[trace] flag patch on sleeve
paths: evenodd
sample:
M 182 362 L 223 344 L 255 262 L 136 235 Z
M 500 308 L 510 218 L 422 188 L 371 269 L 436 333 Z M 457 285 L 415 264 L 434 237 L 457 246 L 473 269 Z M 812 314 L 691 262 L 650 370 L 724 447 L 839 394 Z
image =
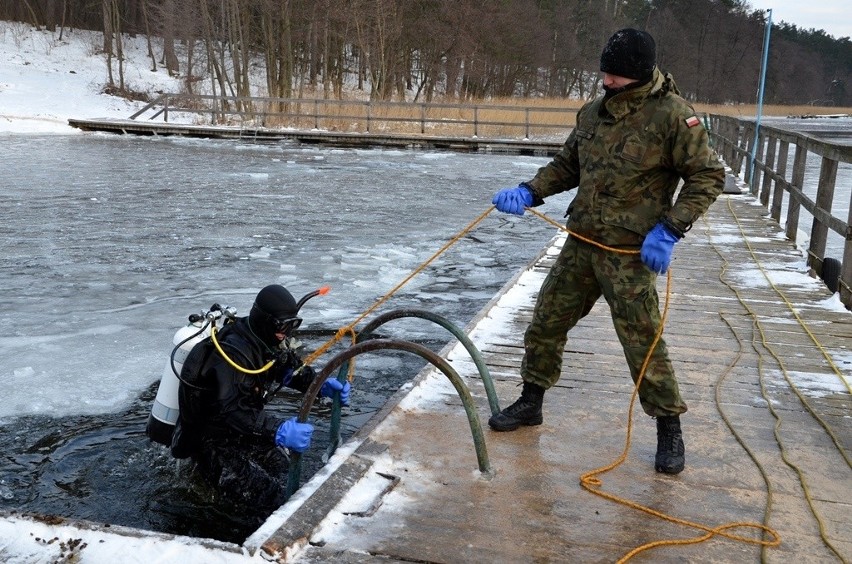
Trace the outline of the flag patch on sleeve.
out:
M 692 116 L 690 117 L 685 119 L 685 124 L 686 122 L 687 127 L 691 128 L 692 127 L 700 124 L 701 123 L 698 117 L 696 116 Z

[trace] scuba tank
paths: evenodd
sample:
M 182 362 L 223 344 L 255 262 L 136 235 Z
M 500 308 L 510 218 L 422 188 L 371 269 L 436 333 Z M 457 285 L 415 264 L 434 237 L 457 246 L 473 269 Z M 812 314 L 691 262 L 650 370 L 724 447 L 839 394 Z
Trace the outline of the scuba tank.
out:
M 229 307 L 223 307 L 214 303 L 208 311 L 190 315 L 188 324 L 178 329 L 173 338 L 174 346 L 166 362 L 149 418 L 146 427 L 146 433 L 151 440 L 169 447 L 172 442 L 172 437 L 179 414 L 178 395 L 180 380 L 180 375 L 185 359 L 195 345 L 210 335 L 212 328 L 224 318 L 226 322 L 234 320 L 236 316 L 236 309 Z

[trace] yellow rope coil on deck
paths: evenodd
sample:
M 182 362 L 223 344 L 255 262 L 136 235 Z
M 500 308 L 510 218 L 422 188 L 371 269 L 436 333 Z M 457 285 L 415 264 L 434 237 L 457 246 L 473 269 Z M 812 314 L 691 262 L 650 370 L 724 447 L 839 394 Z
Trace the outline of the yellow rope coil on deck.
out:
M 651 356 L 661 337 L 667 319 L 671 293 L 671 268 L 667 274 L 667 286 L 665 300 L 659 329 L 653 340 L 639 373 L 629 404 L 627 429 L 624 449 L 617 459 L 610 464 L 585 473 L 579 478 L 582 487 L 593 494 L 668 521 L 700 530 L 706 533 L 693 538 L 664 540 L 650 542 L 635 548 L 622 557 L 618 562 L 625 562 L 641 552 L 660 546 L 695 544 L 708 540 L 717 535 L 745 543 L 766 546 L 777 546 L 781 541 L 780 535 L 774 530 L 762 524 L 745 522 L 734 522 L 712 527 L 669 515 L 640 504 L 600 490 L 603 481 L 597 476 L 619 467 L 626 459 L 630 448 L 632 436 L 632 416 L 639 388 L 647 369 Z M 604 245 L 573 232 L 561 224 L 533 209 L 527 208 L 530 212 L 566 232 L 573 237 L 602 249 L 622 254 L 639 254 L 638 250 L 618 249 Z M 727 531 L 736 528 L 752 528 L 768 534 L 773 538 L 767 540 L 744 537 Z

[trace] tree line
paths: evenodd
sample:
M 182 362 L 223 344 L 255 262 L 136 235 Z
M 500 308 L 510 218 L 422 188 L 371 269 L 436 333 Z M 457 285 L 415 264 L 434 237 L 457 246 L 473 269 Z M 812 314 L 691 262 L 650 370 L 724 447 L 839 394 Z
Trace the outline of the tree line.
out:
M 362 89 L 372 100 L 467 101 L 517 96 L 591 98 L 600 88 L 599 54 L 609 35 L 624 26 L 645 29 L 656 38 L 659 68 L 672 73 L 683 95 L 692 101 L 715 104 L 756 103 L 766 17 L 743 0 L 0 0 L 0 19 L 20 21 L 65 33 L 76 28 L 103 31 L 109 88 L 127 91 L 123 70 L 122 37 L 126 34 L 146 36 L 152 70 L 161 67 L 182 78 L 186 92 L 198 92 L 200 81 L 215 94 L 244 95 L 261 92 L 271 97 L 318 96 L 344 99 L 347 89 Z M 849 38 L 834 38 L 822 30 L 808 30 L 783 22 L 773 25 L 764 102 L 770 104 L 852 106 L 852 43 Z M 254 84 L 256 66 L 262 66 L 265 84 Z

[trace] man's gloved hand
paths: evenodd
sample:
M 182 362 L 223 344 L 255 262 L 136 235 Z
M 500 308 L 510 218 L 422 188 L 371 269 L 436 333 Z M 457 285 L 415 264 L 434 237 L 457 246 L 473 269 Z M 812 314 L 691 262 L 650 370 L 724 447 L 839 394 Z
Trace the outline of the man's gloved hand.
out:
M 340 396 L 341 404 L 345 406 L 349 406 L 349 401 L 351 386 L 349 382 L 342 383 L 333 377 L 329 377 L 323 384 L 320 390 L 320 397 L 333 397 L 334 392 L 340 391 Z
M 503 189 L 496 193 L 492 201 L 498 210 L 504 213 L 508 213 L 518 215 L 523 215 L 526 207 L 530 207 L 533 203 L 533 194 L 526 186 L 520 185 L 516 187 Z
M 287 448 L 293 451 L 301 453 L 308 449 L 311 443 L 311 439 L 314 428 L 311 424 L 298 422 L 297 418 L 294 417 L 281 423 L 276 432 L 275 439 L 275 445 Z
M 680 237 L 661 222 L 656 225 L 646 236 L 640 251 L 640 255 L 642 262 L 652 270 L 660 274 L 665 274 L 670 264 L 674 245 L 680 238 Z

